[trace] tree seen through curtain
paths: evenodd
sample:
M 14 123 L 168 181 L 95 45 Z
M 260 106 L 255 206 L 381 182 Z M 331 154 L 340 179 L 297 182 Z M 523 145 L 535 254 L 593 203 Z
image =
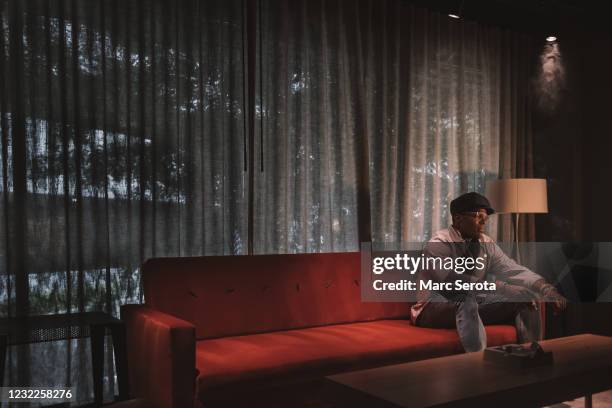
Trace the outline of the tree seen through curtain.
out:
M 141 301 L 139 266 L 147 257 L 245 253 L 246 230 L 246 189 L 244 167 L 243 11 L 241 1 L 153 1 L 3 0 L 0 4 L 0 178 L 0 316 L 102 310 L 118 315 L 119 305 Z M 60 386 L 78 385 L 78 401 L 86 401 L 92 397 L 88 341 L 63 341 L 12 348 L 7 365 L 6 383 L 48 387 L 51 378 Z M 112 355 L 107 353 L 105 393 L 113 393 Z
M 113 1 L 94 2 L 33 0 L 25 2 L 2 2 L 2 187 L 2 286 L 2 314 L 21 312 L 34 314 L 86 310 L 107 310 L 116 314 L 120 304 L 141 301 L 138 271 L 140 263 L 151 256 L 171 256 L 244 253 L 246 193 L 244 166 L 242 1 L 173 2 Z
M 368 72 L 373 73 L 368 80 L 368 91 L 378 97 L 372 104 L 368 135 L 370 135 L 374 242 L 424 242 L 436 231 L 450 225 L 449 203 L 452 199 L 465 192 L 474 191 L 484 193 L 486 180 L 497 178 L 499 172 L 500 152 L 499 108 L 502 96 L 500 92 L 501 30 L 451 19 L 446 16 L 410 7 L 399 1 L 390 2 L 372 12 L 373 26 L 383 28 L 372 34 L 371 45 L 372 56 Z M 488 233 L 495 237 L 497 233 L 494 217 L 488 227 Z
M 374 1 L 295 1 L 269 0 L 261 3 L 261 83 L 257 91 L 260 104 L 260 136 L 256 140 L 263 145 L 263 171 L 257 177 L 254 190 L 256 198 L 255 243 L 256 252 L 308 252 L 358 250 L 359 244 L 357 222 L 358 190 L 366 188 L 370 191 L 372 240 L 381 243 L 422 242 L 450 223 L 449 204 L 454 197 L 471 190 L 484 193 L 486 181 L 511 172 L 522 153 L 516 149 L 517 139 L 526 137 L 529 124 L 514 107 L 527 105 L 528 37 L 470 22 L 453 20 L 439 14 L 416 8 L 400 0 Z M 359 175 L 365 165 L 369 176 L 369 186 L 358 186 Z M 369 163 L 361 163 L 360 145 L 368 149 Z M 497 221 L 494 217 L 489 227 L 490 236 L 497 237 Z M 508 77 L 520 71 L 521 82 Z M 512 117 L 507 117 L 505 110 L 513 107 Z M 515 152 L 515 158 L 506 157 L 509 151 Z

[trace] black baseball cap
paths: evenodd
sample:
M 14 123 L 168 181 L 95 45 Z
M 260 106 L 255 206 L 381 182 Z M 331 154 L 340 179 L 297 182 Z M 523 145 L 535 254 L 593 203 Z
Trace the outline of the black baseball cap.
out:
M 486 197 L 478 193 L 474 192 L 470 192 L 462 195 L 458 197 L 451 201 L 450 206 L 450 210 L 451 214 L 456 214 L 466 212 L 478 211 L 480 209 L 485 209 L 488 215 L 492 214 L 496 211 L 491 207 L 490 203 Z

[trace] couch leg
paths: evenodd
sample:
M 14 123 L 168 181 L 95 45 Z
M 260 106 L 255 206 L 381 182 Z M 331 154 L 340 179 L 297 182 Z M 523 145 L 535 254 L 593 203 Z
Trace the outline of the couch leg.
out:
M 591 408 L 593 407 L 592 400 L 592 394 L 586 394 L 585 397 L 585 408 Z

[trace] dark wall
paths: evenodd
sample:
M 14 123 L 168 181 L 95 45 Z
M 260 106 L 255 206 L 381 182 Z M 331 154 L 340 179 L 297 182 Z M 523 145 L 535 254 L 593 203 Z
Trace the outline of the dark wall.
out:
M 584 83 L 582 112 L 584 116 L 583 125 L 584 132 L 583 173 L 584 198 L 583 202 L 584 232 L 585 239 L 596 241 L 612 241 L 612 219 L 610 215 L 610 209 L 612 205 L 612 104 L 610 100 L 612 96 L 612 34 L 600 32 L 592 32 L 587 34 L 582 44 L 583 70 L 582 74 Z
M 533 97 L 534 163 L 535 176 L 548 179 L 549 214 L 536 216 L 536 240 L 541 241 L 560 241 L 579 240 L 584 238 L 584 167 L 583 169 L 585 136 L 584 125 L 584 110 L 588 103 L 584 100 L 585 79 L 583 73 L 584 69 L 583 44 L 584 28 L 572 21 L 568 21 L 556 30 L 560 59 L 559 63 L 563 70 L 563 79 L 555 103 L 538 103 L 544 92 L 535 82 L 532 86 Z M 548 33 L 538 31 L 534 36 L 535 41 L 539 42 L 538 53 L 535 57 L 537 68 L 541 67 L 546 45 L 545 39 Z
M 558 34 L 566 76 L 566 84 L 562 94 L 563 98 L 555 111 L 548 113 L 534 107 L 534 143 L 536 162 L 536 176 L 549 179 L 549 214 L 537 216 L 537 240 L 542 241 L 562 241 L 579 240 L 589 242 L 612 241 L 612 220 L 607 214 L 612 202 L 612 107 L 609 100 L 612 95 L 612 34 L 599 30 L 597 22 L 575 21 L 570 18 L 562 24 Z M 608 335 L 612 335 L 612 321 L 608 318 L 612 312 L 612 303 L 606 302 L 588 303 L 576 301 L 570 303 L 564 313 L 557 315 L 547 310 L 547 337 L 555 337 L 587 332 Z
M 612 94 L 612 36 L 609 32 L 599 31 L 596 24 L 591 25 L 586 21 L 576 22 L 568 18 L 559 30 L 559 42 L 566 74 L 566 83 L 559 106 L 554 112 L 544 112 L 536 107 L 534 114 L 534 143 L 536 162 L 536 176 L 549 179 L 549 214 L 538 218 L 537 240 L 542 241 L 582 240 L 587 241 L 612 241 L 612 219 L 606 215 L 612 203 L 612 107 L 610 100 Z

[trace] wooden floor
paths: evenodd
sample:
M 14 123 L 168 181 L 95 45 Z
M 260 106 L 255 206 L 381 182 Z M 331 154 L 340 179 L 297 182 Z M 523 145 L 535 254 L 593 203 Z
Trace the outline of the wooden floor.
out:
M 608 408 L 612 407 L 612 390 L 611 390 L 593 395 L 592 404 L 593 402 L 593 408 Z M 580 398 L 575 400 L 567 401 L 562 403 L 549 406 L 543 408 L 585 408 L 585 398 Z M 333 408 L 328 404 L 322 403 L 319 405 L 315 404 L 303 408 Z
M 612 407 L 612 390 L 610 390 L 605 392 L 594 394 L 592 400 L 593 404 L 593 408 L 608 408 Z M 562 403 L 544 407 L 543 408 L 585 408 L 585 398 L 580 398 L 571 401 L 567 401 Z M 314 404 L 303 408 L 333 408 L 328 404 L 322 402 L 318 405 Z M 517 408 L 522 408 L 518 406 L 517 406 Z
M 611 390 L 593 395 L 593 408 L 607 408 L 612 407 L 612 390 Z M 584 408 L 584 398 L 580 398 L 574 400 L 545 407 L 543 408 Z M 312 402 L 299 408 L 334 408 L 327 403 L 321 402 Z M 84 405 L 79 405 L 78 408 L 93 408 L 95 404 L 86 404 Z M 59 404 L 57 405 L 53 405 L 53 408 L 60 407 L 69 407 L 68 404 Z M 111 407 L 112 405 L 105 404 L 104 406 L 108 406 Z

